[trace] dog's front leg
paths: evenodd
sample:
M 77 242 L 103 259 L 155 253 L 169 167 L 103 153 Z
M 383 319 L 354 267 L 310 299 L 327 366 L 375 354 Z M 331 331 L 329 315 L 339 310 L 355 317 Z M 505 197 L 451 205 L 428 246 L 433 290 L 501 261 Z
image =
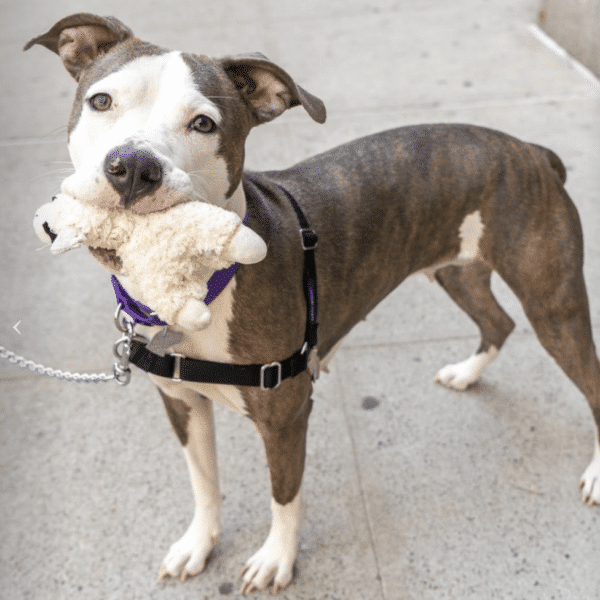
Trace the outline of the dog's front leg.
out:
M 302 516 L 302 477 L 304 468 L 308 419 L 312 403 L 308 397 L 300 409 L 293 412 L 285 424 L 274 424 L 275 419 L 255 424 L 264 442 L 271 479 L 272 493 L 271 507 L 272 511 L 272 519 L 270 531 L 264 544 L 247 562 L 242 571 L 243 580 L 241 591 L 246 594 L 258 589 L 263 590 L 273 581 L 273 593 L 277 593 L 291 581 L 297 552 L 299 528 Z
M 178 577 L 183 581 L 189 576 L 194 576 L 203 570 L 210 552 L 215 545 L 219 534 L 221 501 L 218 478 L 214 421 L 212 401 L 200 395 L 184 389 L 176 391 L 179 398 L 175 398 L 159 389 L 173 427 L 183 447 L 189 470 L 195 502 L 194 516 L 188 529 L 181 539 L 172 545 L 159 571 L 159 578 Z M 168 391 L 173 394 L 173 390 Z

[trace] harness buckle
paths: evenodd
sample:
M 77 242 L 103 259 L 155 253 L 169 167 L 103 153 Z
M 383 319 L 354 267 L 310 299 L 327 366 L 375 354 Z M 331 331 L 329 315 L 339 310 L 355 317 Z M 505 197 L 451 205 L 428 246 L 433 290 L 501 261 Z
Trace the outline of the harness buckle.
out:
M 181 364 L 181 359 L 186 357 L 185 356 L 177 353 L 170 354 L 174 359 L 173 374 L 171 380 L 174 382 L 178 383 L 182 382 L 180 370 Z
M 280 384 L 282 380 L 282 366 L 280 362 L 275 362 L 263 365 L 260 370 L 260 389 L 265 390 L 276 389 Z
M 313 250 L 317 247 L 318 243 L 318 237 L 316 233 L 312 229 L 308 228 L 301 228 L 299 230 L 301 238 L 303 250 Z

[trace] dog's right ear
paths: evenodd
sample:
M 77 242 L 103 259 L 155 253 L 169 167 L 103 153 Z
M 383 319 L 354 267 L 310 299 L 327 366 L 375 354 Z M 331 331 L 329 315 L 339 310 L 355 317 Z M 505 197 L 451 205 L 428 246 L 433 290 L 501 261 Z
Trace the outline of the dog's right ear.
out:
M 133 32 L 127 27 L 114 17 L 102 17 L 85 13 L 80 13 L 63 18 L 58 22 L 47 32 L 30 40 L 23 48 L 27 50 L 36 44 L 42 45 L 59 55 L 66 69 L 78 81 L 84 70 L 100 56 L 108 52 L 117 44 L 133 37 Z
M 224 57 L 222 63 L 225 70 L 247 104 L 251 107 L 257 124 L 271 121 L 288 109 L 295 106 L 301 105 L 316 122 L 324 123 L 326 119 L 326 110 L 322 101 L 297 85 L 291 77 L 280 67 L 273 63 L 260 53 L 249 53 L 247 54 Z

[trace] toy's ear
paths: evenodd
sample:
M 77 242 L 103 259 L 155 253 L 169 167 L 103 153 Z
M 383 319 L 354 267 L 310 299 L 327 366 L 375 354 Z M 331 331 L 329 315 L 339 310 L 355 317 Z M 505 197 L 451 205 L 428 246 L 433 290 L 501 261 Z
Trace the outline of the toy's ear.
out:
M 48 245 L 55 241 L 57 236 L 57 232 L 50 228 L 49 220 L 53 211 L 52 203 L 48 203 L 41 206 L 35 213 L 33 223 L 34 230 L 41 241 Z
M 260 53 L 249 53 L 243 55 L 229 56 L 222 59 L 223 67 L 243 98 L 252 110 L 258 124 L 270 121 L 280 115 L 287 109 L 301 104 L 311 117 L 318 123 L 324 123 L 326 119 L 326 110 L 322 101 L 297 85 L 287 73 Z
M 58 236 L 52 244 L 50 249 L 53 254 L 58 254 L 66 252 L 66 251 L 80 247 L 85 244 L 86 239 L 84 233 L 80 230 L 71 227 L 67 227 L 60 232 Z
M 62 206 L 62 197 L 58 197 L 51 202 L 43 205 L 36 211 L 33 223 L 34 229 L 41 241 L 48 245 L 51 245 L 51 253 L 58 254 L 83 245 L 85 241 L 85 235 L 82 229 L 71 224 L 72 218 L 65 220 L 64 213 L 65 207 Z
M 236 232 L 225 249 L 222 254 L 222 258 L 227 261 L 233 263 L 237 262 L 243 264 L 253 264 L 259 262 L 264 259 L 267 253 L 267 246 L 263 239 L 251 229 L 245 225 L 241 225 Z
M 78 81 L 84 70 L 100 56 L 108 52 L 117 44 L 134 36 L 131 30 L 114 17 L 102 17 L 86 13 L 80 13 L 66 17 L 59 21 L 47 32 L 30 40 L 23 48 L 27 50 L 36 44 L 42 45 L 59 55 L 66 69 Z

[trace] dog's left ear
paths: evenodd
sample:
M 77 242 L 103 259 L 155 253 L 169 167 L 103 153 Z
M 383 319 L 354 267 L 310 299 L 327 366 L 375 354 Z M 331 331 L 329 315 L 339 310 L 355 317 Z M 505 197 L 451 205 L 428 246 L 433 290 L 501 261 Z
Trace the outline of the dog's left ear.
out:
M 258 124 L 268 122 L 280 115 L 287 109 L 301 104 L 311 117 L 318 123 L 323 123 L 326 119 L 326 110 L 322 101 L 297 85 L 285 71 L 270 61 L 263 55 L 259 53 L 248 54 L 226 57 L 221 60 L 225 70 L 244 99 L 250 106 Z
M 107 53 L 117 44 L 134 36 L 131 30 L 114 17 L 103 17 L 86 13 L 80 13 L 66 17 L 59 21 L 47 32 L 30 40 L 23 48 L 27 50 L 36 44 L 42 45 L 59 55 L 66 69 L 78 81 L 84 70 L 101 55 Z

